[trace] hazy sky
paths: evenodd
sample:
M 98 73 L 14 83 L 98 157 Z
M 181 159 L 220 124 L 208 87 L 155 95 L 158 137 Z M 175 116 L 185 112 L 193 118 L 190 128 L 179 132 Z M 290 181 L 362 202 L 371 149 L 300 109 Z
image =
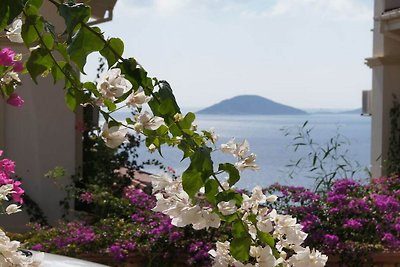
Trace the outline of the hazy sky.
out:
M 372 32 L 373 0 L 118 0 L 115 8 L 113 21 L 101 25 L 107 36 L 116 36 L 123 39 L 126 46 L 124 56 L 134 56 L 153 76 L 170 81 L 181 107 L 204 107 L 240 94 L 257 94 L 279 102 L 301 108 L 331 108 L 348 109 L 361 107 L 361 91 L 371 88 L 371 71 L 364 63 L 364 58 L 372 56 Z

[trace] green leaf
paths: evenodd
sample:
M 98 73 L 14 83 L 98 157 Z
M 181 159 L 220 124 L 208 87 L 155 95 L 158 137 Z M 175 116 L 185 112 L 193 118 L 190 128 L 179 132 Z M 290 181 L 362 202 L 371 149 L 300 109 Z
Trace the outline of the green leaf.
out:
M 232 224 L 232 233 L 233 237 L 238 238 L 244 238 L 249 237 L 248 231 L 247 230 L 244 226 L 243 222 L 241 220 L 237 219 Z
M 69 87 L 71 88 L 67 88 L 65 97 L 65 101 L 68 107 L 73 111 L 75 111 L 76 108 L 79 104 L 87 102 L 89 100 L 87 96 L 85 95 L 83 91 L 80 90 L 73 87 Z
M 195 119 L 195 114 L 191 112 L 187 113 L 185 117 L 184 117 L 182 121 L 179 122 L 180 127 L 183 129 L 190 129 Z
M 182 135 L 182 131 L 179 128 L 176 123 L 173 123 L 169 125 L 169 130 L 171 134 L 175 137 L 177 136 L 181 136 Z
M 3 0 L 5 1 L 0 1 L 0 32 L 2 32 L 9 23 L 8 23 L 10 15 L 10 0 Z M 22 11 L 22 8 L 21 9 Z
M 108 63 L 108 67 L 111 68 L 118 60 L 122 55 L 124 50 L 124 44 L 122 40 L 118 38 L 112 38 L 107 41 L 107 43 L 104 47 L 100 52 L 100 54 L 106 58 Z
M 67 44 L 65 43 L 55 43 L 54 48 L 58 53 L 60 53 L 61 56 L 63 56 L 63 58 L 67 61 L 71 60 L 70 59 L 69 55 L 67 51 Z
M 67 50 L 70 55 L 71 60 L 75 62 L 78 67 L 80 68 L 81 72 L 85 74 L 84 71 L 84 67 L 86 63 L 87 57 L 90 53 L 101 50 L 104 46 L 103 39 L 86 27 L 82 27 L 73 38 L 72 41 L 68 47 Z M 96 32 L 102 36 L 100 29 L 96 27 L 93 27 L 92 30 Z
M 54 39 L 52 35 L 49 33 L 45 33 L 42 35 L 42 39 L 44 44 L 47 48 L 47 49 L 52 50 L 53 48 L 54 43 Z
M 202 186 L 203 187 L 206 181 L 213 173 L 213 163 L 211 159 L 211 149 L 207 147 L 202 147 L 197 149 L 190 158 L 191 162 L 188 168 L 182 175 L 182 180 L 183 188 L 192 199 Z
M 81 23 L 82 22 L 86 22 L 89 20 L 91 13 L 90 7 L 82 3 L 76 4 L 64 3 L 59 6 L 58 11 L 60 15 L 64 18 L 66 26 L 66 31 L 68 34 L 68 40 L 70 40 L 72 36 L 77 25 Z
M 26 17 L 26 22 L 22 25 L 21 34 L 25 44 L 28 46 L 32 45 L 35 41 L 36 42 L 39 38 L 38 32 L 40 34 L 43 32 L 44 26 L 43 22 L 41 17 L 35 15 L 31 15 L 31 16 Z
M 70 88 L 69 88 L 66 93 L 65 96 L 65 101 L 68 107 L 71 111 L 75 111 L 75 110 L 77 106 L 77 100 L 75 96 L 74 91 Z
M 50 22 L 46 21 L 44 23 L 44 28 L 47 33 L 51 34 L 51 35 L 53 38 L 54 40 L 57 36 L 55 30 L 54 24 L 53 26 Z
M 229 189 L 230 190 L 221 191 L 223 192 L 218 193 L 216 197 L 218 203 L 219 202 L 223 201 L 227 202 L 234 199 L 237 205 L 241 205 L 243 201 L 243 198 L 241 194 L 233 190 Z
M 96 85 L 92 82 L 85 82 L 83 85 L 83 87 L 87 89 L 97 97 L 100 97 L 101 95 L 99 91 L 97 89 Z
M 112 112 L 113 110 L 114 112 L 117 107 L 116 104 L 114 104 L 111 100 L 107 99 L 104 99 L 104 104 L 108 109 L 108 110 Z
M 65 88 L 68 88 L 73 87 L 78 88 L 81 86 L 80 77 L 80 73 L 68 63 L 63 67 L 64 74 L 65 73 L 68 75 L 69 79 L 65 79 Z
M 260 231 L 257 231 L 257 235 L 260 241 L 266 244 L 272 248 L 276 247 L 275 246 L 275 241 L 271 234 Z
M 25 5 L 24 10 L 27 15 L 38 15 L 40 9 L 43 3 L 43 0 L 28 0 Z
M 49 70 L 53 67 L 53 61 L 51 57 L 44 48 L 38 48 L 34 50 L 33 50 L 26 64 L 26 67 L 31 76 L 33 80 L 37 83 L 36 77 L 40 75 Z
M 239 261 L 244 262 L 249 260 L 249 255 L 250 247 L 252 242 L 250 237 L 245 237 L 243 238 L 234 238 L 230 244 L 230 250 L 231 254 L 235 259 Z
M 240 177 L 239 171 L 235 167 L 235 166 L 229 163 L 224 163 L 226 164 L 220 164 L 219 166 L 219 170 L 227 172 L 229 175 L 229 177 L 228 182 L 231 187 L 239 181 Z
M 158 92 L 154 93 L 155 96 L 149 103 L 154 115 L 158 116 L 163 117 L 168 125 L 174 123 L 173 116 L 177 113 L 181 113 L 181 112 L 174 95 L 171 88 L 168 83 L 165 82 L 161 84 L 161 87 Z
M 163 136 L 167 134 L 168 132 L 168 127 L 166 125 L 162 125 L 157 129 L 155 130 L 156 134 L 160 136 Z
M 216 199 L 216 195 L 218 194 L 219 190 L 218 191 L 219 185 L 217 181 L 213 179 L 209 179 L 205 184 L 205 195 L 207 200 L 211 203 L 215 205 L 217 204 Z
M 183 156 L 182 160 L 191 156 L 192 154 L 193 156 L 194 151 L 191 146 L 186 140 L 181 140 L 178 146 L 178 147 L 182 152 L 183 150 Z
M 52 75 L 55 83 L 60 80 L 61 80 L 65 77 L 63 72 L 61 71 L 59 67 L 61 67 L 62 70 L 66 63 L 65 61 L 58 61 L 58 67 L 55 63 L 53 66 L 51 70 Z

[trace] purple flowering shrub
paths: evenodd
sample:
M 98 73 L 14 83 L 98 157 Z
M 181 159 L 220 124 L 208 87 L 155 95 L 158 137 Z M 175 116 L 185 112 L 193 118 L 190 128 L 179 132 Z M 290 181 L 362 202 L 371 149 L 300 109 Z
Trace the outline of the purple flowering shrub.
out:
M 93 253 L 105 253 L 113 257 L 116 263 L 128 260 L 130 256 L 140 255 L 146 257 L 145 261 L 150 262 L 150 266 L 169 266 L 178 259 L 183 259 L 183 264 L 190 266 L 210 266 L 210 258 L 208 253 L 216 239 L 223 234 L 223 230 L 212 229 L 199 231 L 195 231 L 189 227 L 179 228 L 172 225 L 169 216 L 151 210 L 156 204 L 155 198 L 139 189 L 132 187 L 126 187 L 119 201 L 116 197 L 112 197 L 104 192 L 86 192 L 81 195 L 82 199 L 92 205 L 99 205 L 103 202 L 103 208 L 96 210 L 100 211 L 105 208 L 104 204 L 105 200 L 109 203 L 108 208 L 117 207 L 124 211 L 118 215 L 114 212 L 107 213 L 110 215 L 98 220 L 92 218 L 90 223 L 86 221 L 65 222 L 54 228 L 35 226 L 33 230 L 25 236 L 25 244 L 31 249 L 60 254 L 76 256 Z
M 264 190 L 278 195 L 279 199 L 273 207 L 280 211 L 297 217 L 303 226 L 303 230 L 309 234 L 305 244 L 329 254 L 348 254 L 384 250 L 398 250 L 400 246 L 400 176 L 374 178 L 370 183 L 365 184 L 349 179 L 338 180 L 334 182 L 331 189 L 321 194 L 317 194 L 305 188 L 289 186 L 275 184 Z

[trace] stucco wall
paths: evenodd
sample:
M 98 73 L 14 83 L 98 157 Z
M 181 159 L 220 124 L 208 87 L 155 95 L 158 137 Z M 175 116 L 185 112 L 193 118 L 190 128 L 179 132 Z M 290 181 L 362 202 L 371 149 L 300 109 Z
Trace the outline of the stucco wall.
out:
M 17 163 L 16 174 L 23 178 L 23 187 L 28 195 L 41 207 L 51 223 L 55 223 L 61 217 L 61 210 L 59 206 L 59 201 L 64 198 L 65 194 L 61 186 L 67 184 L 79 164 L 80 156 L 80 141 L 75 129 L 77 116 L 66 107 L 64 99 L 63 81 L 54 86 L 51 75 L 45 78 L 38 77 L 38 85 L 34 84 L 28 75 L 21 75 L 23 85 L 18 87 L 17 91 L 25 101 L 23 107 L 17 108 L 8 105 L 0 100 L 0 149 L 4 150 L 4 155 Z M 29 221 L 27 215 L 22 213 L 9 216 L 1 216 L 0 225 L 8 230 L 21 231 Z M 58 17 L 55 7 L 46 2 L 41 12 L 54 23 L 58 32 L 62 32 L 64 28 L 64 21 Z M 45 178 L 44 174 L 58 165 L 66 169 L 66 177 L 57 181 L 57 185 L 53 180 Z M 18 52 L 23 54 L 26 61 L 27 50 L 22 45 L 9 42 L 4 38 L 0 38 L 0 47 L 11 47 Z

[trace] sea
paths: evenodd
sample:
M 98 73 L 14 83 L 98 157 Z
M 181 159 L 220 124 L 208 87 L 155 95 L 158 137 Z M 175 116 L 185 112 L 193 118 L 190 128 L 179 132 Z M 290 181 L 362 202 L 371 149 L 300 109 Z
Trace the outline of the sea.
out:
M 369 177 L 368 170 L 370 166 L 371 118 L 355 114 L 332 113 L 316 114 L 298 115 L 197 115 L 195 122 L 198 126 L 198 130 L 206 130 L 213 129 L 219 136 L 217 147 L 233 138 L 238 142 L 248 140 L 251 152 L 257 155 L 256 161 L 260 168 L 256 171 L 246 170 L 241 173 L 241 180 L 237 183 L 238 188 L 250 189 L 257 185 L 264 187 L 276 183 L 315 188 L 317 174 L 320 170 L 319 162 L 313 162 L 315 151 L 326 151 L 333 147 L 336 141 L 339 145 L 336 150 L 332 150 L 322 162 L 325 172 L 335 170 L 339 164 L 343 164 L 343 158 L 347 161 L 346 165 L 350 164 L 355 172 L 353 177 L 357 179 L 365 179 Z M 138 148 L 139 160 L 156 159 L 175 171 L 177 175 L 181 174 L 187 167 L 189 163 L 188 159 L 182 160 L 182 154 L 177 148 L 163 147 L 161 156 L 156 152 L 150 153 L 143 144 Z M 211 154 L 215 165 L 226 162 L 234 163 L 235 159 L 230 155 L 224 154 L 217 150 Z M 152 173 L 159 173 L 161 169 L 150 165 L 145 170 Z M 308 140 L 297 138 L 301 129 Z M 346 175 L 338 173 L 337 178 L 341 178 Z M 300 161 L 298 167 L 290 166 Z M 295 152 L 295 144 L 300 144 Z M 331 159 L 334 154 L 338 160 Z M 118 117 L 126 115 L 120 113 Z M 312 146 L 308 145 L 312 139 Z M 318 167 L 313 170 L 313 166 Z M 323 158 L 324 154 L 319 158 Z

